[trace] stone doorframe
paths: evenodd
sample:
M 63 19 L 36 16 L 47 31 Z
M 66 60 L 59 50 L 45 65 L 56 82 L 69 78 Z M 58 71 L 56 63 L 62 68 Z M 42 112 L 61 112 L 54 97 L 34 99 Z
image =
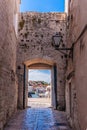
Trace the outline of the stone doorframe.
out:
M 35 59 L 29 60 L 24 62 L 24 73 L 23 88 L 23 108 L 24 110 L 27 106 L 27 101 L 28 97 L 27 99 L 28 91 L 28 82 L 27 84 L 28 78 L 28 69 L 50 69 L 51 71 L 51 80 L 52 90 L 51 93 L 52 91 L 51 96 L 52 94 L 51 100 L 52 98 L 51 102 L 51 106 L 55 109 L 57 109 L 57 72 L 56 74 L 57 70 L 55 69 L 57 69 L 56 65 L 53 61 L 46 59 L 41 58 L 37 58 Z

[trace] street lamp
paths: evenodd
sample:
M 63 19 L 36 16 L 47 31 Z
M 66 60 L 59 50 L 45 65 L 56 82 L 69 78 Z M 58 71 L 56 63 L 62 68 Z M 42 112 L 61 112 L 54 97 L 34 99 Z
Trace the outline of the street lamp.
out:
M 64 54 L 65 54 L 66 58 L 68 56 L 69 57 L 73 57 L 71 56 L 66 53 L 63 52 L 65 51 L 70 51 L 72 56 L 73 52 L 73 46 L 70 48 L 66 48 L 64 43 L 63 45 L 63 37 L 61 33 L 62 32 L 57 32 L 56 34 L 52 36 L 52 46 L 57 50 L 58 50 Z M 62 50 L 64 51 L 61 51 Z

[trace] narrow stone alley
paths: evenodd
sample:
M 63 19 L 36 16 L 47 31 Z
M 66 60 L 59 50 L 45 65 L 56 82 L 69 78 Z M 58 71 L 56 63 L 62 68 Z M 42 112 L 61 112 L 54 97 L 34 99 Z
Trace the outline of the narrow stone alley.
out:
M 87 0 L 37 0 L 0 0 L 0 130 L 87 130 Z M 55 110 L 56 107 L 59 110 Z
M 4 130 L 71 130 L 71 129 L 68 124 L 66 117 L 66 113 L 64 112 L 60 112 L 56 110 L 54 110 L 50 108 L 27 108 L 27 109 L 17 112 L 17 114 L 13 116 L 13 118 L 9 121 Z

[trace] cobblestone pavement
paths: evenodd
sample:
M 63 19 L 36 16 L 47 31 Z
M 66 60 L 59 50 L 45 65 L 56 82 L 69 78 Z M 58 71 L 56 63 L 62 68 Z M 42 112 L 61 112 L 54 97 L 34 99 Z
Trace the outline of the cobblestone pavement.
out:
M 5 126 L 4 130 L 71 130 L 66 119 L 66 114 L 64 112 L 60 112 L 56 110 L 52 110 L 51 108 L 27 108 L 27 109 L 17 112 L 17 114 L 13 117 L 12 118 L 8 123 L 6 127 Z

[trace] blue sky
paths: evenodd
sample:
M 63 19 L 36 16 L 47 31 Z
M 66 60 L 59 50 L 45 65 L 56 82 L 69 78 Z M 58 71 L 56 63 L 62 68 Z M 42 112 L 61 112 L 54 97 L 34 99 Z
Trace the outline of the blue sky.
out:
M 51 71 L 49 70 L 36 70 L 30 69 L 28 75 L 29 75 L 29 79 L 27 80 L 40 81 L 44 81 L 50 83 L 51 81 Z
M 31 11 L 42 12 L 64 12 L 64 1 L 66 0 L 21 0 L 21 12 Z

